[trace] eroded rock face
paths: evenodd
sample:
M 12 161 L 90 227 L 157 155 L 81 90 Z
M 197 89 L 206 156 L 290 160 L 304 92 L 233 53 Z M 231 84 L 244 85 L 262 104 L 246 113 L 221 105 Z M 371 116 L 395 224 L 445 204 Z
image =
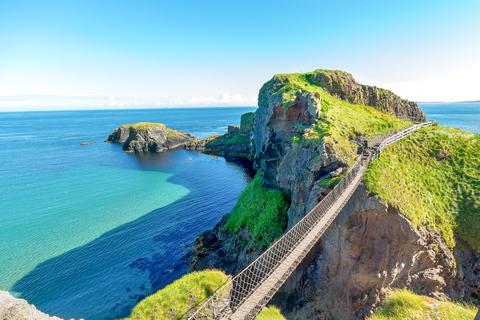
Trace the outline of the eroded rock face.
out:
M 374 107 L 381 111 L 395 116 L 400 119 L 417 121 L 422 122 L 426 121 L 426 115 L 419 107 L 417 103 L 402 99 L 397 95 L 390 91 L 372 86 L 358 84 L 350 73 L 335 71 L 328 71 L 322 70 L 312 77 L 312 80 L 321 86 L 329 93 L 333 96 L 337 98 L 348 102 L 354 104 L 358 103 Z
M 18 320 L 22 319 L 29 320 L 64 320 L 54 316 L 52 317 L 38 310 L 34 305 L 30 305 L 26 300 L 14 298 L 11 294 L 5 291 L 0 291 L 0 319 L 5 320 Z
M 334 222 L 316 245 L 273 298 L 271 303 L 279 307 L 288 319 L 362 319 L 377 304 L 388 289 L 397 287 L 410 289 L 417 293 L 461 300 L 465 297 L 465 283 L 458 275 L 454 255 L 447 247 L 440 234 L 414 228 L 408 220 L 394 208 L 385 204 L 376 196 L 369 195 L 362 183 Z
M 166 128 L 166 126 L 162 124 L 151 123 L 151 124 L 141 126 L 136 124 L 134 125 L 123 125 L 113 131 L 109 136 L 106 142 L 122 143 L 124 152 L 132 153 L 135 152 L 160 152 L 185 146 L 193 141 L 198 141 L 198 139 L 187 133 L 172 129 Z

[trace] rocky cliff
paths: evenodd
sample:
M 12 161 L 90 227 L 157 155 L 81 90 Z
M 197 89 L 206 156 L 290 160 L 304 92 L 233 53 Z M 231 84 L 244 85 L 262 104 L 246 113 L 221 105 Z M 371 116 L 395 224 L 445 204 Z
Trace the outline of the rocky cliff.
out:
M 211 136 L 202 140 L 195 139 L 189 142 L 185 147 L 186 150 L 199 150 L 206 154 L 217 155 L 231 157 L 243 158 L 251 160 L 253 158 L 252 149 L 253 145 L 251 140 L 252 136 L 252 130 L 255 113 L 253 112 L 247 112 L 241 116 L 241 126 L 229 125 L 226 133 L 224 134 Z
M 479 298 L 480 272 L 480 253 L 467 244 L 460 250 L 449 248 L 441 234 L 433 229 L 415 225 L 396 207 L 390 205 L 361 186 L 334 223 L 272 300 L 289 319 L 360 319 L 376 306 L 388 288 L 407 287 L 419 293 L 460 299 Z M 414 103 L 403 100 L 389 91 L 358 84 L 349 73 L 337 71 L 318 70 L 307 74 L 276 75 L 261 88 L 259 95 L 259 108 L 255 113 L 251 134 L 252 146 L 251 151 L 255 166 L 263 175 L 263 186 L 283 191 L 292 200 L 286 215 L 289 229 L 316 205 L 342 177 L 357 155 L 377 144 L 383 137 L 412 123 L 400 120 L 422 121 L 426 119 L 425 113 Z M 242 228 L 233 234 L 227 228 L 228 214 L 214 229 L 201 235 L 194 244 L 192 269 L 220 268 L 234 275 L 257 257 L 263 249 L 256 246 L 242 246 L 242 240 L 251 237 L 248 228 Z M 462 261 L 460 268 L 457 259 Z
M 119 143 L 123 143 L 123 150 L 130 153 L 135 152 L 160 152 L 185 146 L 185 145 L 197 139 L 188 133 L 168 128 L 164 124 L 158 123 L 140 122 L 132 125 L 123 125 L 113 131 L 105 142 Z

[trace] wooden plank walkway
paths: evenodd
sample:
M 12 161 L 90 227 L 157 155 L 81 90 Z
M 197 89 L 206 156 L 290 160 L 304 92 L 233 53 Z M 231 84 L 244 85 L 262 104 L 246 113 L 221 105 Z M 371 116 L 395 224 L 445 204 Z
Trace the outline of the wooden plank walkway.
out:
M 289 255 L 271 275 L 267 277 L 263 283 L 247 298 L 243 304 L 238 307 L 234 314 L 229 317 L 230 319 L 237 320 L 249 319 L 252 311 L 255 310 L 259 302 L 273 290 L 277 283 L 282 282 L 283 278 L 288 277 L 291 273 L 297 267 L 298 263 L 318 240 L 324 232 L 333 221 L 349 199 L 363 178 L 365 171 L 369 161 L 365 161 L 360 170 L 345 191 L 330 208 L 326 213 L 311 230 L 308 234 Z
M 404 138 L 420 128 L 435 125 L 437 121 L 429 121 L 424 123 L 413 125 L 385 139 L 367 156 L 363 156 L 363 164 L 359 159 L 340 183 L 313 209 L 266 251 L 235 277 L 222 286 L 211 296 L 187 312 L 182 319 L 223 319 L 246 320 L 255 319 L 256 316 L 295 269 L 335 219 L 348 201 L 362 180 L 370 161 L 379 155 L 386 146 Z

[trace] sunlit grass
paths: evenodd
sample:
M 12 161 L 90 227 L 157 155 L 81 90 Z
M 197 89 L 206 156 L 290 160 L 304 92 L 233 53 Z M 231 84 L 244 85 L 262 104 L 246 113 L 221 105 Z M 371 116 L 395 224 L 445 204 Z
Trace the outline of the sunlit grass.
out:
M 262 173 L 258 172 L 254 179 L 245 189 L 238 198 L 237 204 L 228 217 L 227 221 L 221 229 L 228 230 L 233 234 L 237 233 L 241 228 L 246 227 L 253 235 L 253 240 L 257 243 L 263 246 L 269 245 L 282 234 L 287 224 L 287 217 L 286 212 L 289 206 L 289 200 L 280 190 L 276 189 L 266 188 L 262 186 Z
M 470 305 L 445 301 L 440 301 L 424 296 L 417 295 L 407 290 L 396 290 L 385 300 L 380 308 L 371 316 L 366 319 L 371 320 L 403 320 L 407 319 L 430 320 L 473 320 L 477 312 L 476 308 Z
M 260 312 L 258 316 L 257 315 L 256 320 L 285 320 L 287 319 L 283 316 L 278 308 L 274 306 L 269 306 L 268 308 Z
M 221 271 L 215 270 L 205 270 L 207 271 L 195 272 L 185 275 L 164 288 L 140 301 L 131 312 L 130 319 L 178 319 L 193 306 L 198 302 L 209 296 L 219 287 L 228 280 L 227 276 Z
M 454 233 L 456 233 L 475 249 L 480 251 L 480 182 L 480 135 L 467 132 L 457 129 L 437 126 L 422 129 L 394 144 L 387 147 L 379 158 L 372 161 L 365 175 L 364 181 L 368 189 L 397 208 L 410 219 L 416 227 L 423 225 L 440 231 L 448 246 L 455 247 Z

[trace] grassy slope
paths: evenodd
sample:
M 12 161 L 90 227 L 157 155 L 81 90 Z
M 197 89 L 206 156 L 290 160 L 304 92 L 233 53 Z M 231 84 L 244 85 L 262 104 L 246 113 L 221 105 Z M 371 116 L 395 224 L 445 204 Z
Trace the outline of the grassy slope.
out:
M 289 206 L 289 202 L 286 196 L 279 190 L 262 187 L 262 173 L 259 172 L 238 198 L 237 204 L 230 214 L 226 222 L 223 227 L 223 230 L 228 230 L 233 234 L 239 231 L 242 227 L 246 227 L 253 235 L 253 241 L 256 241 L 259 245 L 264 246 L 268 245 L 281 235 L 286 227 L 287 221 L 286 216 L 286 212 Z
M 255 319 L 256 320 L 286 320 L 286 319 L 281 313 L 279 309 L 274 306 L 269 306 L 268 308 L 260 312 L 258 315 Z
M 212 270 L 195 272 L 185 275 L 171 284 L 144 299 L 137 304 L 132 311 L 129 319 L 178 319 L 194 305 L 198 301 L 200 301 L 210 295 L 220 286 L 228 280 L 227 276 L 222 271 Z
M 416 319 L 469 320 L 473 319 L 476 315 L 477 309 L 469 305 L 436 300 L 425 296 L 419 296 L 407 290 L 397 290 L 390 295 L 383 303 L 382 307 L 367 319 L 370 320 L 393 320 Z
M 137 122 L 130 126 L 134 129 L 141 129 L 149 127 L 153 127 L 166 128 L 166 125 L 161 123 L 143 122 Z
M 357 148 L 356 144 L 350 141 L 357 135 L 363 135 L 367 137 L 385 133 L 408 126 L 411 122 L 407 121 L 403 121 L 381 112 L 372 107 L 366 106 L 359 104 L 352 104 L 335 98 L 328 94 L 318 85 L 311 80 L 315 72 L 310 73 L 305 73 L 283 74 L 275 75 L 274 79 L 284 85 L 273 95 L 281 97 L 285 107 L 290 106 L 301 92 L 316 92 L 321 95 L 322 103 L 321 117 L 313 128 L 308 133 L 304 135 L 302 140 L 304 145 L 311 145 L 317 142 L 323 138 L 327 144 L 331 149 L 340 153 L 344 161 L 351 165 L 354 161 Z M 266 102 L 261 99 L 259 105 Z M 297 137 L 295 142 L 300 142 L 299 137 Z
M 453 234 L 456 233 L 468 243 L 473 248 L 480 251 L 480 178 L 480 135 L 470 133 L 457 129 L 438 126 L 419 130 L 410 136 L 386 148 L 380 157 L 371 163 L 364 179 L 367 188 L 397 208 L 411 220 L 415 226 L 424 225 L 432 229 L 438 228 L 449 246 L 453 247 L 455 243 Z

